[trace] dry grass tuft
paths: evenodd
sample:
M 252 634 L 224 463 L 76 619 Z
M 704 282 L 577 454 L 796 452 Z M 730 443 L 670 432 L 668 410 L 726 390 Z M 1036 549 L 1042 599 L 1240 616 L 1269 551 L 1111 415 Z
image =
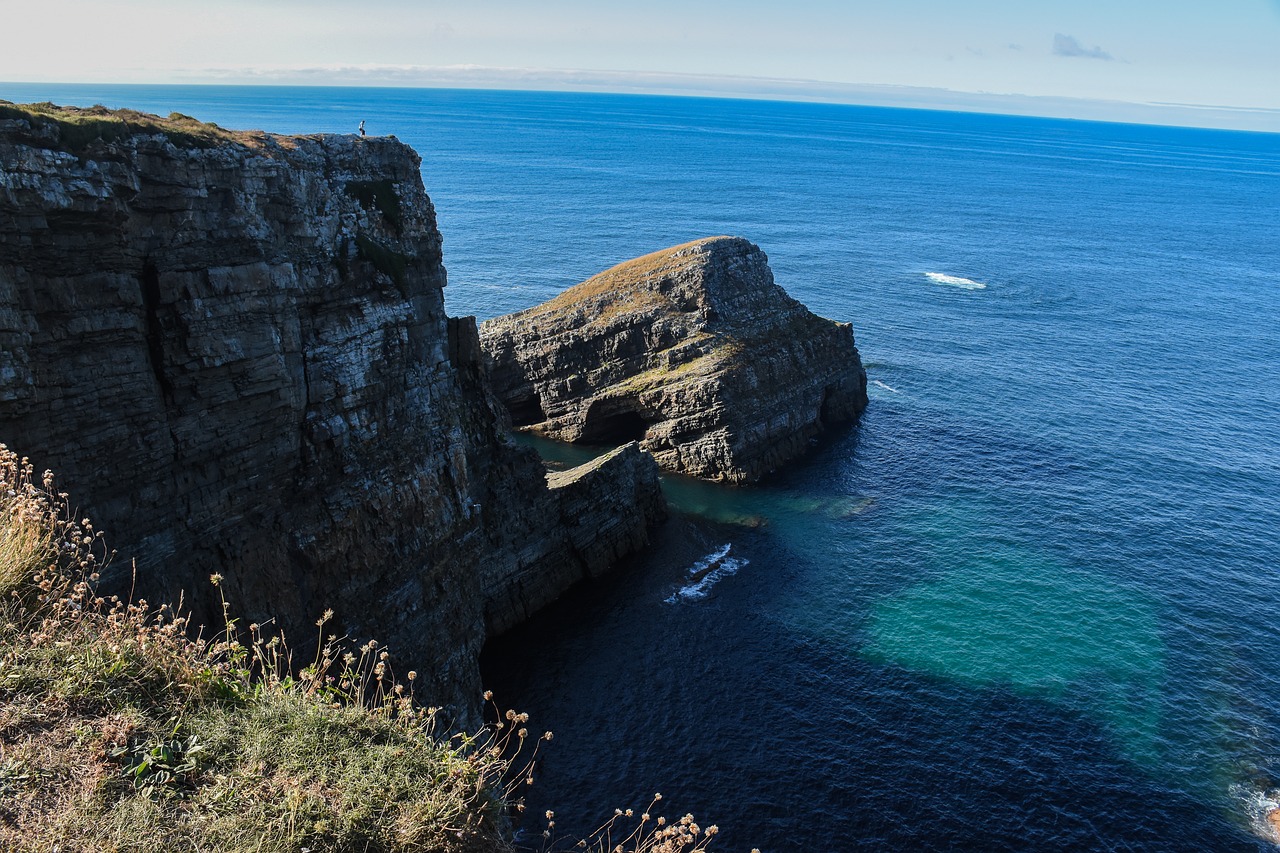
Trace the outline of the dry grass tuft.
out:
M 586 838 L 580 839 L 567 848 L 553 843 L 555 827 L 554 812 L 549 811 L 545 814 L 547 829 L 543 831 L 544 850 L 559 849 L 585 850 L 589 853 L 706 853 L 720 830 L 715 824 L 702 828 L 691 813 L 673 821 L 656 814 L 657 805 L 663 798 L 662 793 L 655 793 L 646 809 L 638 815 L 633 809 L 615 809 L 614 814 Z M 751 853 L 761 853 L 754 848 Z
M 310 664 L 296 672 L 284 641 L 257 624 L 243 630 L 227 615 L 223 632 L 208 642 L 190 637 L 185 619 L 169 609 L 97 595 L 97 571 L 107 559 L 102 540 L 87 520 L 74 520 L 48 474 L 37 481 L 28 462 L 0 445 L 0 573 L 5 582 L 0 606 L 0 849 L 19 851 L 157 851 L 179 849 L 283 851 L 431 851 L 475 853 L 510 850 L 505 799 L 516 792 L 504 783 L 525 739 L 500 728 L 473 735 L 451 735 L 413 696 L 414 672 L 401 684 L 389 669 L 387 655 L 374 641 L 349 650 L 337 636 L 321 641 Z

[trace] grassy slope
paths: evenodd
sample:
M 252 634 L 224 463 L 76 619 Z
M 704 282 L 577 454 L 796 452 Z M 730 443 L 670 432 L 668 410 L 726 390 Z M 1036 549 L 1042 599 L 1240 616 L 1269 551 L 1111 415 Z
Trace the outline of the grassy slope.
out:
M 508 851 L 501 785 L 507 763 L 493 742 L 437 732 L 434 712 L 411 701 L 411 686 L 395 685 L 375 644 L 344 652 L 335 642 L 317 651 L 314 663 L 294 676 L 283 646 L 256 626 L 239 632 L 233 622 L 215 642 L 197 642 L 171 612 L 96 596 L 91 582 L 103 557 L 101 538 L 88 524 L 66 518 L 64 501 L 0 444 L 0 791 L 0 850 L 117 850 Z
M 243 629 L 228 615 L 223 633 L 209 641 L 191 638 L 184 620 L 169 608 L 98 596 L 93 585 L 107 555 L 100 535 L 87 519 L 74 519 L 48 472 L 38 481 L 27 463 L 0 443 L 0 851 L 246 851 L 500 853 L 512 852 L 510 815 L 521 810 L 518 788 L 531 778 L 538 747 L 552 735 L 529 736 L 527 715 L 510 711 L 478 736 L 439 731 L 435 709 L 421 707 L 411 695 L 415 672 L 398 684 L 386 667 L 387 654 L 373 641 L 353 649 L 331 636 L 306 667 L 296 666 L 283 642 L 256 624 Z M 652 813 L 662 796 L 656 793 L 644 810 L 619 809 L 586 839 L 561 838 L 548 811 L 540 850 L 583 850 L 594 853 L 704 853 L 718 828 L 700 827 L 690 814 L 672 822 Z

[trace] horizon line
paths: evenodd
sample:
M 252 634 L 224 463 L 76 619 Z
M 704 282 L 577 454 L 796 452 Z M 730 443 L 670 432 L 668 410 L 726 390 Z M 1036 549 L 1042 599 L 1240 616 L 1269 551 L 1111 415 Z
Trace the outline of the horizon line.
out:
M 1149 125 L 1280 133 L 1280 108 L 1187 103 L 1172 101 L 1128 101 L 1068 96 L 961 90 L 887 83 L 860 83 L 737 75 L 506 67 L 473 65 L 428 66 L 416 65 L 338 65 L 289 68 L 215 68 L 178 70 L 165 79 L 124 79 L 89 81 L 1 80 L 0 85 L 43 86 L 215 86 L 219 85 L 356 88 L 457 89 L 653 95 L 836 104 L 1026 116 Z

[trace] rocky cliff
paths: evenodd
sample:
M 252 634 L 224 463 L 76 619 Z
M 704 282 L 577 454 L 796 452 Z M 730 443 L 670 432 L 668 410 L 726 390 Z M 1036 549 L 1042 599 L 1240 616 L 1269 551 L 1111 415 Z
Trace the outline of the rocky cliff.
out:
M 184 117 L 0 105 L 0 440 L 61 474 L 61 484 L 122 551 L 106 584 L 127 591 L 136 557 L 137 591 L 154 601 L 184 601 L 217 625 L 207 577 L 220 571 L 235 611 L 248 619 L 275 619 L 298 641 L 326 607 L 337 611 L 327 630 L 385 641 L 424 676 L 425 696 L 467 711 L 479 700 L 478 652 L 487 634 L 500 630 L 643 542 L 646 528 L 661 512 L 655 465 L 635 448 L 551 488 L 535 455 L 508 442 L 506 416 L 487 389 L 474 321 L 446 317 L 440 234 L 413 150 L 391 138 L 233 133 Z
M 636 440 L 666 469 L 731 483 L 753 481 L 806 450 L 809 439 L 830 425 L 851 420 L 867 405 L 866 379 L 850 325 L 817 317 L 777 286 L 762 250 L 741 238 L 717 237 L 692 242 L 620 264 L 570 289 L 545 304 L 481 324 L 481 342 L 491 361 L 495 389 L 518 425 L 563 440 L 601 445 Z

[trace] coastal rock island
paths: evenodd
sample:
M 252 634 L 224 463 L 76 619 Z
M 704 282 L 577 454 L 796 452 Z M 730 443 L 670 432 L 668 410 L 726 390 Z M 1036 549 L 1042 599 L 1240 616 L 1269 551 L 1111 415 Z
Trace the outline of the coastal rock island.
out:
M 776 285 L 764 251 L 743 238 L 712 236 L 624 262 L 573 287 L 544 304 L 480 324 L 481 344 L 490 360 L 493 386 L 517 426 L 562 441 L 609 446 L 635 440 L 665 469 L 707 479 L 737 483 L 752 482 L 804 452 L 811 438 L 830 426 L 854 419 L 867 405 L 866 378 L 850 325 L 818 317 Z
M 335 611 L 325 631 L 381 641 L 421 675 L 419 696 L 475 719 L 480 701 L 479 653 L 487 637 L 517 624 L 581 578 L 597 574 L 643 545 L 664 510 L 655 463 L 633 444 L 587 467 L 551 479 L 536 454 L 511 442 L 506 413 L 489 390 L 474 319 L 445 315 L 442 240 L 414 150 L 392 138 L 231 132 L 184 116 L 0 103 L 0 441 L 60 475 L 60 485 L 121 551 L 102 581 L 108 590 L 193 607 L 197 623 L 221 626 L 221 603 L 208 578 L 218 572 L 234 613 L 247 622 L 272 620 L 304 648 L 322 611 Z

